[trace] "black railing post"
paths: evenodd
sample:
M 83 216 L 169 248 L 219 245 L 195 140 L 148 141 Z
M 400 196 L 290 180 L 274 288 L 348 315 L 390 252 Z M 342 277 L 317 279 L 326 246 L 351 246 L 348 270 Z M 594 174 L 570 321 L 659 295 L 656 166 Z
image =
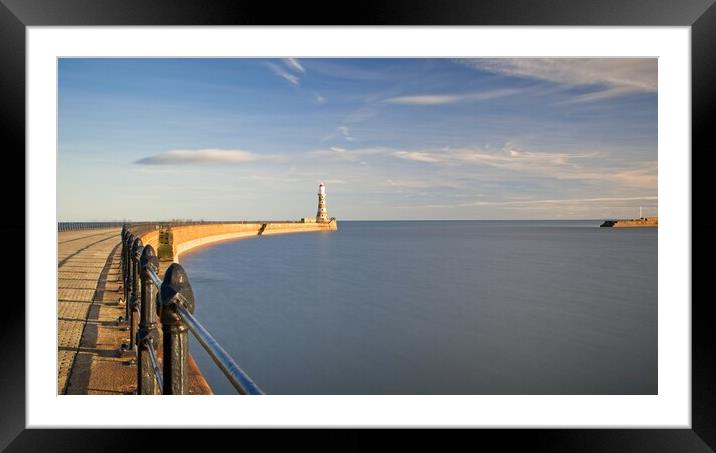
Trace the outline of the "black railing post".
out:
M 123 227 L 120 236 L 121 240 L 120 257 L 120 276 L 121 280 L 122 290 L 124 290 L 124 266 L 125 240 L 127 232 L 124 226 Z
M 126 253 L 126 238 L 129 233 L 125 225 L 123 225 L 121 233 L 121 238 L 120 261 L 120 268 L 122 291 L 122 298 L 121 302 L 126 304 L 126 261 L 125 257 Z M 121 316 L 120 319 L 121 322 Z
M 179 263 L 172 263 L 166 271 L 160 292 L 161 302 L 161 316 L 163 339 L 163 394 L 187 394 L 189 389 L 188 364 L 188 327 L 176 311 L 176 305 L 180 304 L 190 312 L 194 313 L 194 295 L 185 271 Z
M 129 314 L 130 340 L 129 349 L 134 351 L 135 347 L 137 318 L 135 314 L 139 310 L 140 282 L 139 280 L 140 276 L 139 262 L 142 249 L 142 242 L 140 238 L 135 238 L 131 250 L 131 278 L 132 282 L 131 295 L 129 303 Z
M 132 244 L 134 241 L 134 234 L 128 233 L 124 243 L 124 256 L 125 270 L 124 268 L 125 276 L 124 288 L 125 308 L 125 313 L 124 322 L 128 322 L 130 318 L 130 302 L 132 286 L 131 263 L 131 254 Z
M 151 358 L 149 348 L 153 349 L 157 339 L 156 314 L 157 307 L 156 302 L 156 292 L 154 283 L 150 276 L 149 271 L 158 272 L 158 259 L 151 244 L 143 248 L 140 259 L 141 279 L 141 292 L 140 317 L 137 334 L 138 357 L 137 362 L 137 393 L 153 395 L 157 393 L 158 387 Z
M 119 317 L 117 321 L 121 325 L 120 329 L 123 331 L 129 331 L 131 327 L 127 324 L 130 318 L 130 306 L 129 301 L 131 294 L 132 283 L 131 268 L 131 246 L 134 240 L 134 236 L 127 228 L 122 239 L 122 255 L 123 297 L 123 302 L 125 305 L 125 315 Z M 134 352 L 130 346 L 132 343 L 131 337 L 128 342 L 122 344 L 118 352 L 121 357 L 130 357 L 130 363 L 131 363 Z

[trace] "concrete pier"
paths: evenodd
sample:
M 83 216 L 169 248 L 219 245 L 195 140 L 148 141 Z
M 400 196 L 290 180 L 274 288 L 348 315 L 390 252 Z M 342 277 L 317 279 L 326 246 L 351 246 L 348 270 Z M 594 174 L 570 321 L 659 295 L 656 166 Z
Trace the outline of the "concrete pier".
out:
M 120 297 L 119 272 L 119 229 L 60 231 L 58 240 L 58 394 L 71 393 L 130 393 L 133 389 L 132 381 L 133 376 L 131 367 L 124 366 L 122 360 L 114 357 L 114 352 L 125 339 L 127 333 L 121 331 L 114 321 L 124 312 L 116 303 Z

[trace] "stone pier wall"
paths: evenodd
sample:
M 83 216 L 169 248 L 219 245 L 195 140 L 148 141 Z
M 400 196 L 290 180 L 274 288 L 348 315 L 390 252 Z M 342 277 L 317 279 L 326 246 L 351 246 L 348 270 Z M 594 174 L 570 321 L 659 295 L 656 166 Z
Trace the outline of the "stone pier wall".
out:
M 194 248 L 213 243 L 246 237 L 257 236 L 260 232 L 262 236 L 281 234 L 332 231 L 337 230 L 337 222 L 334 220 L 328 223 L 241 223 L 212 224 L 177 226 L 171 228 L 172 237 L 173 261 L 178 263 L 180 255 L 185 253 Z M 159 246 L 159 231 L 154 230 L 140 235 L 143 245 L 152 245 L 156 251 Z M 264 225 L 267 226 L 261 231 Z
M 234 224 L 215 224 L 182 226 L 172 228 L 173 241 L 174 261 L 178 262 L 181 255 L 194 248 L 217 242 L 259 235 L 260 231 L 262 236 L 280 234 L 311 232 L 332 231 L 337 229 L 337 225 L 335 221 L 329 223 L 267 223 L 265 228 L 261 231 L 264 224 L 260 223 Z

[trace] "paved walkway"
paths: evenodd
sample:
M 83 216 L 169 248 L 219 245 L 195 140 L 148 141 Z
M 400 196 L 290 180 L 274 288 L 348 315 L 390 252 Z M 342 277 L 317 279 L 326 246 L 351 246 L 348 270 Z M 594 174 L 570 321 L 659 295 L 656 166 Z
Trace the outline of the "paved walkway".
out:
M 131 393 L 135 390 L 136 370 L 130 362 L 117 356 L 116 352 L 121 345 L 128 340 L 128 331 L 115 321 L 126 312 L 124 306 L 118 304 L 121 294 L 119 260 L 120 229 L 97 229 L 63 232 L 58 233 L 58 394 L 106 394 Z
M 59 232 L 58 240 L 58 394 L 131 394 L 135 392 L 137 371 L 135 361 L 118 355 L 119 348 L 130 341 L 127 324 L 120 324 L 116 321 L 127 312 L 124 303 L 119 303 L 122 296 L 120 261 L 120 229 L 89 229 L 76 231 Z M 190 394 L 211 394 L 210 388 L 190 354 L 189 361 Z M 162 359 L 161 348 L 159 344 L 158 356 L 161 364 Z

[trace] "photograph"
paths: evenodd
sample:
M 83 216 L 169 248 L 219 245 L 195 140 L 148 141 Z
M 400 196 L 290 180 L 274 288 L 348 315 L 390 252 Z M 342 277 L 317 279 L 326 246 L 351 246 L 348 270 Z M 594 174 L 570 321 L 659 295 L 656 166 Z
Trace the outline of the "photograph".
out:
M 0 73 L 7 196 L 24 190 L 23 209 L 18 197 L 6 196 L 5 242 L 9 268 L 25 274 L 5 285 L 24 294 L 7 298 L 2 317 L 1 451 L 127 451 L 178 446 L 247 443 L 353 450 L 460 445 L 500 445 L 516 451 L 591 451 L 710 452 L 716 448 L 714 332 L 698 258 L 711 254 L 715 221 L 703 175 L 714 139 L 716 8 L 713 0 L 683 2 L 592 0 L 367 2 L 347 11 L 292 4 L 167 1 L 0 0 Z
M 659 57 L 321 57 L 278 55 L 269 57 L 98 57 L 60 56 L 56 59 L 57 109 L 56 192 L 57 239 L 57 395 L 337 395 L 659 395 L 659 225 Z

